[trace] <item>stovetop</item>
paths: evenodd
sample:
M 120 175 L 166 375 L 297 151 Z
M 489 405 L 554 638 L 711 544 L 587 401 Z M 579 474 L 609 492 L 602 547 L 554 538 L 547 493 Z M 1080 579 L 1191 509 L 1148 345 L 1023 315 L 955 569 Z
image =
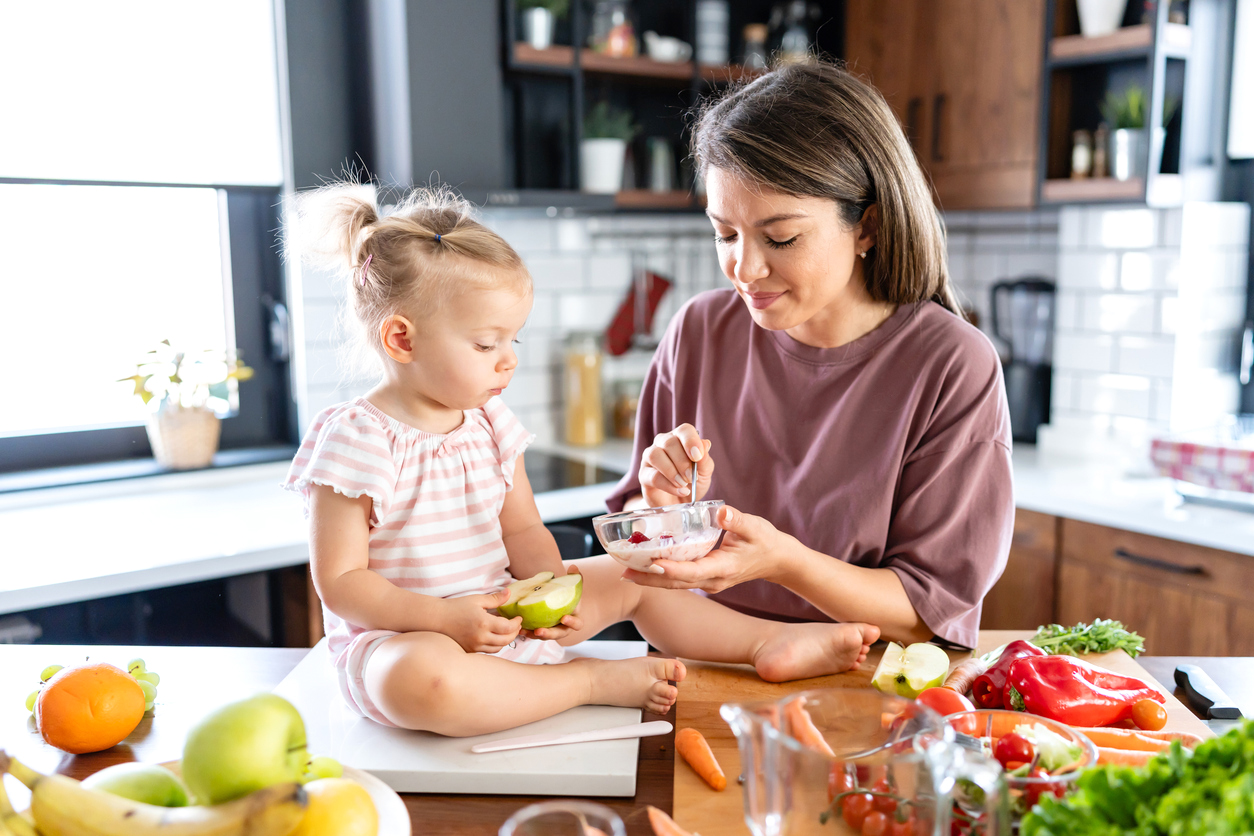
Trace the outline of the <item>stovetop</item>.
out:
M 597 484 L 618 482 L 623 473 L 556 455 L 528 450 L 525 455 L 524 460 L 526 473 L 534 493 L 538 493 Z

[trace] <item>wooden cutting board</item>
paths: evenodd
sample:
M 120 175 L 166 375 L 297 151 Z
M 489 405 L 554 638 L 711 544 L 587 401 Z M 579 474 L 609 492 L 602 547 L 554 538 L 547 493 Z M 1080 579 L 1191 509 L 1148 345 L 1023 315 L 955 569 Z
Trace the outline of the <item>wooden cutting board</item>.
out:
M 674 773 L 674 817 L 681 826 L 702 836 L 743 836 L 750 833 L 743 819 L 743 804 L 737 777 L 741 773 L 739 753 L 734 735 L 718 713 L 722 703 L 779 699 L 793 692 L 817 688 L 870 688 L 873 673 L 886 645 L 875 646 L 859 671 L 777 685 L 763 682 L 749 666 L 713 664 L 686 660 L 687 678 L 680 685 L 677 706 L 677 728 L 694 727 L 704 734 L 728 779 L 728 787 L 721 793 L 711 790 L 676 753 Z M 1156 687 L 1166 696 L 1168 716 L 1167 729 L 1208 737 L 1212 735 L 1208 727 L 1135 661 L 1122 651 L 1088 656 L 1087 661 L 1114 671 L 1143 679 Z M 1031 638 L 1032 631 L 983 631 L 976 653 L 982 654 L 1012 640 Z M 950 652 L 951 660 L 956 663 L 972 654 Z

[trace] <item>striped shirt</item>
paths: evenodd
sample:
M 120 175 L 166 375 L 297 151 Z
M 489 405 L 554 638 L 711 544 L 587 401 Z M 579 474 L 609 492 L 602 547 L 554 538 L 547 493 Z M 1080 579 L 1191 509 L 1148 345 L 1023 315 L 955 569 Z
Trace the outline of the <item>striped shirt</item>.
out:
M 368 567 L 397 586 L 417 594 L 453 598 L 496 591 L 513 581 L 498 519 L 508 490 L 512 490 L 516 461 L 533 439 L 499 398 L 492 398 L 484 407 L 464 412 L 464 422 L 449 434 L 431 434 L 390 418 L 362 397 L 321 411 L 304 437 L 283 487 L 303 493 L 308 516 L 310 485 L 325 485 L 348 497 L 370 496 Z M 330 651 L 340 669 L 349 664 L 353 640 L 389 634 L 350 623 L 324 608 L 325 627 Z M 495 655 L 516 661 L 542 663 L 560 660 L 563 652 L 558 644 L 521 638 Z

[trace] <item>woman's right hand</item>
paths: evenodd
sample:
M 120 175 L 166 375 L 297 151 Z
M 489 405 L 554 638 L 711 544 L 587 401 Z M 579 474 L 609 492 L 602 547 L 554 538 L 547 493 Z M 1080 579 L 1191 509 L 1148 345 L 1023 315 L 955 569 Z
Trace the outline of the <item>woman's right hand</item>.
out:
M 701 439 L 696 429 L 690 424 L 684 423 L 670 432 L 657 435 L 652 445 L 643 451 L 639 471 L 639 480 L 645 502 L 651 507 L 655 507 L 699 500 L 708 492 L 715 463 L 708 454 L 711 446 L 711 441 Z M 694 460 L 698 463 L 698 475 L 695 490 L 690 490 L 691 467 Z
M 445 599 L 447 605 L 445 629 L 441 631 L 452 638 L 467 652 L 495 653 L 515 640 L 521 628 L 522 618 L 507 619 L 490 611 L 508 601 L 509 589 L 503 589 L 495 593 L 472 595 L 459 598 Z

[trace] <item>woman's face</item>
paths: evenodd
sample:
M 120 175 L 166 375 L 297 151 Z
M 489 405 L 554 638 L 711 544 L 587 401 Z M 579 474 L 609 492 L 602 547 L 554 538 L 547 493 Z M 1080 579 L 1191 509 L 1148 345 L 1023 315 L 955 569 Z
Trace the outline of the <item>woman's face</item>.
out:
M 720 169 L 709 168 L 706 177 L 708 215 L 714 227 L 721 267 L 748 307 L 755 322 L 766 329 L 787 331 L 802 342 L 819 346 L 831 341 L 823 335 L 832 323 L 848 318 L 854 310 L 872 303 L 866 288 L 859 254 L 874 244 L 873 233 L 865 232 L 861 224 L 850 229 L 839 219 L 837 203 L 826 198 L 793 196 L 760 188 Z

